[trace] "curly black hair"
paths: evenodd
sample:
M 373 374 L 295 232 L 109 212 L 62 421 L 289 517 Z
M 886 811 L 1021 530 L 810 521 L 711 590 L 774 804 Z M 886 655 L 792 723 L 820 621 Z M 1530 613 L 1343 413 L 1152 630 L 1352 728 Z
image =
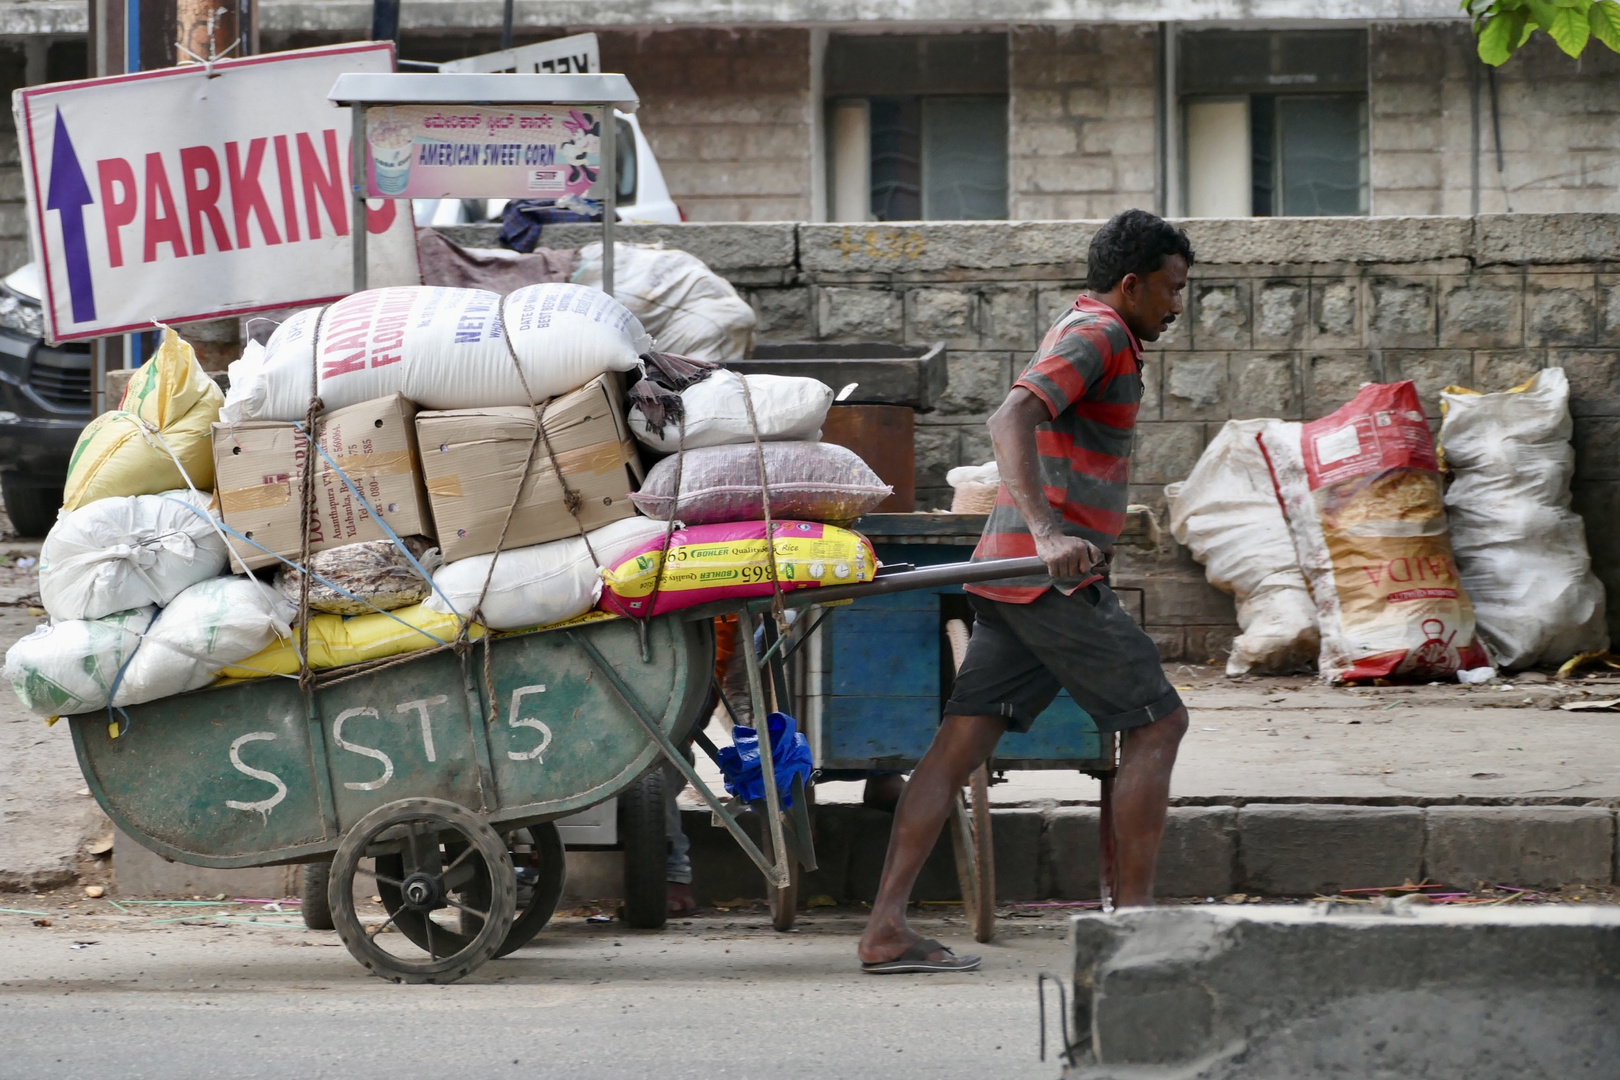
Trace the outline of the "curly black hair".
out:
M 1194 253 L 1187 234 L 1154 214 L 1138 209 L 1130 209 L 1117 214 L 1098 229 L 1090 244 L 1087 260 L 1088 270 L 1086 286 L 1092 293 L 1105 293 L 1112 290 L 1128 273 L 1145 276 L 1159 270 L 1168 255 L 1182 255 L 1190 267 L 1194 261 Z

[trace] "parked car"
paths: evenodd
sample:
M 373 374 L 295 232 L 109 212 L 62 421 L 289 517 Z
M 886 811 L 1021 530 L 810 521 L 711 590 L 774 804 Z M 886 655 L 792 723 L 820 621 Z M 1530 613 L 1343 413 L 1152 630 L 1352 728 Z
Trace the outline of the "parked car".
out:
M 617 112 L 616 156 L 617 191 L 616 198 L 616 220 L 621 223 L 680 223 L 685 217 L 671 197 L 658 162 L 634 115 Z M 507 199 L 416 199 L 412 206 L 418 227 L 458 225 L 500 219 Z
M 71 343 L 51 347 L 43 341 L 42 281 L 38 266 L 32 263 L 0 280 L 0 495 L 15 530 L 24 537 L 42 537 L 54 523 L 60 505 L 70 456 L 82 429 L 91 417 L 91 355 L 88 345 Z

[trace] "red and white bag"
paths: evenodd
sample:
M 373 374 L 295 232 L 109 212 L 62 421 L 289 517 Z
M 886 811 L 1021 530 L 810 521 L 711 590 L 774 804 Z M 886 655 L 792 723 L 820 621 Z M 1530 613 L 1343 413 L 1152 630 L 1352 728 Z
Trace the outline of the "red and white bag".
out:
M 1259 436 L 1318 614 L 1321 633 L 1320 675 L 1329 682 L 1393 679 L 1428 680 L 1453 677 L 1457 671 L 1488 666 L 1489 662 L 1476 636 L 1473 608 L 1460 582 L 1450 542 L 1433 439 L 1412 382 L 1370 384 L 1341 409 L 1316 421 L 1273 425 Z

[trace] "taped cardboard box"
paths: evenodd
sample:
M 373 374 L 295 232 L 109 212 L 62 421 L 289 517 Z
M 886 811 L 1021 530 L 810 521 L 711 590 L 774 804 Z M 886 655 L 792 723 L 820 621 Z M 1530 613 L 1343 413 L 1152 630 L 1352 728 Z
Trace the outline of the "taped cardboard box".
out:
M 421 412 L 415 419 L 427 492 L 445 562 L 495 552 L 510 504 L 518 499 L 503 546 L 505 550 L 570 537 L 637 514 L 629 496 L 644 473 L 624 416 L 617 379 L 602 375 L 575 392 L 550 400 L 540 411 L 521 406 Z M 535 432 L 537 413 L 544 413 L 544 428 L 566 483 L 581 495 L 578 525 L 565 506 L 563 488 L 542 444 L 526 482 L 518 491 Z
M 213 433 L 217 500 L 224 522 L 253 543 L 230 536 L 233 569 L 239 572 L 275 564 L 279 561 L 257 545 L 296 561 L 301 549 L 300 507 L 306 442 L 293 422 L 247 421 L 233 424 L 215 423 Z M 324 413 L 317 425 L 319 443 L 398 536 L 432 535 L 433 528 L 421 476 L 415 433 L 416 406 L 398 394 Z M 311 527 L 311 550 L 386 538 L 386 534 L 324 457 L 318 459 Z

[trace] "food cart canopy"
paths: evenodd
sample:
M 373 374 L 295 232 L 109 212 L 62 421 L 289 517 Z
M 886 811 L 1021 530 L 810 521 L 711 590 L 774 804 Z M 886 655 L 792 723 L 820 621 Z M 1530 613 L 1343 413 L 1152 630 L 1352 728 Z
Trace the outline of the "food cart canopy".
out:
M 609 105 L 625 113 L 634 112 L 640 102 L 626 75 L 613 73 L 570 74 L 466 73 L 346 73 L 339 76 L 327 97 L 339 105 L 421 104 L 426 105 Z

